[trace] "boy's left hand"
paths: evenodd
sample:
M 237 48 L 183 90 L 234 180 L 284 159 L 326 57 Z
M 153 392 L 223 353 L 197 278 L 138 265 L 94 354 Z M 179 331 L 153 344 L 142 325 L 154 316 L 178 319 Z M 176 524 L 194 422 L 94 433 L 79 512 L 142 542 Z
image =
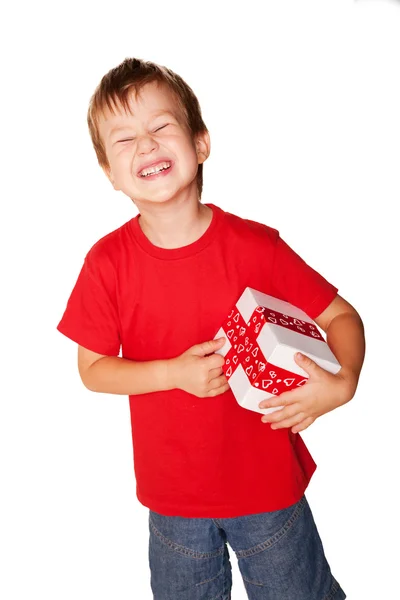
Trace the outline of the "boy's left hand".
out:
M 309 376 L 307 383 L 298 388 L 260 402 L 259 407 L 263 408 L 279 406 L 283 406 L 283 409 L 263 416 L 261 421 L 271 423 L 271 429 L 277 429 L 287 427 L 292 427 L 292 432 L 296 433 L 306 429 L 320 416 L 348 402 L 354 395 L 356 386 L 352 380 L 344 374 L 342 369 L 336 374 L 330 373 L 318 365 L 307 356 L 302 355 L 299 359 L 295 353 L 294 360 Z

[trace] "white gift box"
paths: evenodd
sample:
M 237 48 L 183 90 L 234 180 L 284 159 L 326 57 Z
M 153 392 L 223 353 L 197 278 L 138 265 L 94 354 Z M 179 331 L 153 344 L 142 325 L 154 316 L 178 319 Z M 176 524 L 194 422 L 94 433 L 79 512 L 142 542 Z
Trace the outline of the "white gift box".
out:
M 289 303 L 251 288 L 247 287 L 214 338 L 225 337 L 227 341 L 218 353 L 225 357 L 226 362 L 223 369 L 237 402 L 244 408 L 265 414 L 278 410 L 283 407 L 276 407 L 261 409 L 258 405 L 261 401 L 303 385 L 308 381 L 308 374 L 294 361 L 294 354 L 299 351 L 308 356 L 322 368 L 334 374 L 338 372 L 341 367 L 315 323 L 306 313 Z

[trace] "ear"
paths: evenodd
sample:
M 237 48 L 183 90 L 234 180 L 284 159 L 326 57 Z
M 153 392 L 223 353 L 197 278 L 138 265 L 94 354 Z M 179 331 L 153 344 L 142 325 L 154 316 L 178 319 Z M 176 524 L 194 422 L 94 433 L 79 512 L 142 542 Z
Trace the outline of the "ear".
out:
M 208 157 L 210 153 L 210 137 L 208 131 L 204 131 L 196 135 L 196 149 L 198 156 L 198 163 L 202 165 Z
M 102 166 L 102 168 L 105 174 L 110 181 L 116 191 L 118 191 L 121 189 L 116 186 L 112 172 L 109 166 Z

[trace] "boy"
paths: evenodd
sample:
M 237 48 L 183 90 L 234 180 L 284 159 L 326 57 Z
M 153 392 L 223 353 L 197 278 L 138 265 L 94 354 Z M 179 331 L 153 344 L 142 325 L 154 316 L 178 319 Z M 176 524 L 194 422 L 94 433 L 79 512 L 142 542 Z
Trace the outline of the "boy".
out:
M 194 91 L 177 75 L 167 68 L 137 59 L 127 59 L 104 76 L 89 103 L 88 124 L 98 161 L 115 189 L 123 191 L 137 206 L 139 214 L 95 243 L 88 253 L 57 329 L 78 344 L 78 369 L 84 386 L 95 392 L 129 395 L 137 495 L 139 501 L 149 509 L 151 587 L 156 600 L 229 600 L 232 583 L 227 541 L 235 552 L 249 599 L 339 600 L 347 597 L 331 572 L 304 492 L 316 467 L 299 433 L 321 416 L 353 398 L 364 358 L 363 324 L 356 310 L 337 294 L 338 289 L 305 263 L 271 227 L 230 214 L 213 204 L 201 204 L 203 164 L 210 152 L 210 140 Z M 217 353 L 225 339 L 212 340 L 228 311 L 247 285 L 300 306 L 327 334 L 327 341 L 343 368 L 333 376 L 304 356 L 299 363 L 310 376 L 306 385 L 264 403 L 285 408 L 262 417 L 237 405 L 222 370 L 224 359 Z M 262 255 L 260 263 L 253 258 Z

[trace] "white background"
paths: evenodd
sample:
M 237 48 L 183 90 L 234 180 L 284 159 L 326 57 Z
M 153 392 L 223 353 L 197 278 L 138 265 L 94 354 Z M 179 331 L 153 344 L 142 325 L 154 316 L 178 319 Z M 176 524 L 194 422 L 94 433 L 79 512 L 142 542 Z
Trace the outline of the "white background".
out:
M 211 137 L 211 154 L 204 167 L 203 201 L 279 229 L 282 236 L 310 265 L 324 275 L 359 312 L 366 328 L 367 353 L 356 397 L 348 404 L 322 417 L 301 435 L 319 466 L 306 492 L 333 572 L 351 600 L 393 599 L 398 597 L 398 500 L 394 486 L 398 478 L 399 396 L 398 369 L 398 237 L 400 105 L 399 76 L 400 44 L 400 3 L 387 0 L 295 0 L 200 3 L 196 2 L 106 2 L 20 2 L 2 13 L 1 94 L 2 173 L 1 184 L 2 331 L 0 447 L 0 566 L 0 596 L 6 600 L 37 598 L 44 600 L 151 600 L 148 558 L 148 509 L 136 501 L 128 397 L 89 392 L 81 383 L 76 366 L 76 344 L 55 331 L 87 251 L 98 239 L 138 214 L 134 204 L 120 192 L 115 192 L 98 165 L 87 130 L 86 115 L 89 98 L 103 75 L 129 55 L 163 64 L 181 75 L 197 94 Z M 246 594 L 232 550 L 233 600 L 245 600 Z

